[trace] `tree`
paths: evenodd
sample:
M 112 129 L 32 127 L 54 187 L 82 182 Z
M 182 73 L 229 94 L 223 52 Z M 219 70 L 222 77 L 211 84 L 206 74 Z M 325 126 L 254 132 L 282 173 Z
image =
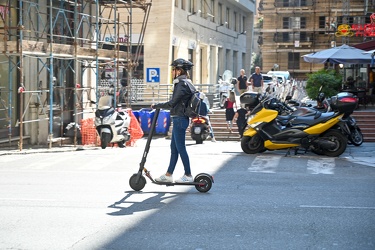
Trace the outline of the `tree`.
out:
M 255 72 L 255 67 L 258 66 L 262 68 L 262 58 L 260 54 L 257 54 L 253 52 L 252 55 L 252 61 L 250 67 L 250 74 L 254 72 Z
M 336 71 L 331 69 L 322 69 L 318 71 L 310 74 L 308 74 L 308 78 L 306 86 L 306 92 L 309 98 L 314 100 L 316 99 L 318 94 L 319 94 L 319 89 L 322 85 L 322 91 L 325 95 L 326 97 L 330 97 L 335 95 L 340 92 L 342 80 L 342 76 Z

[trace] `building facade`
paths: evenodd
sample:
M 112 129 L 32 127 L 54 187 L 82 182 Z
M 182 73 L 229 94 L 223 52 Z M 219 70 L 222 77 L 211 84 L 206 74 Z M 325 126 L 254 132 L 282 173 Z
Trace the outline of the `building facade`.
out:
M 301 79 L 305 79 L 307 73 L 313 72 L 325 66 L 320 64 L 313 64 L 305 62 L 301 56 L 318 51 L 345 44 L 353 46 L 364 41 L 373 39 L 375 33 L 365 31 L 366 25 L 372 25 L 371 13 L 374 13 L 374 1 L 366 0 L 346 0 L 342 1 L 332 0 L 260 0 L 257 6 L 262 24 L 257 30 L 260 36 L 258 42 L 263 63 L 263 72 L 267 72 L 271 70 L 276 70 L 289 71 L 294 78 Z M 345 65 L 350 76 L 352 69 L 355 65 Z M 332 67 L 332 65 L 325 65 L 327 67 Z M 364 73 L 362 77 L 366 77 Z
M 93 117 L 97 106 L 91 101 L 97 101 L 109 84 L 119 88 L 119 83 L 128 80 L 129 100 L 136 102 L 140 100 L 132 97 L 134 93 L 150 94 L 151 89 L 143 87 L 144 83 L 157 78 L 159 84 L 167 84 L 168 88 L 161 101 L 167 100 L 171 92 L 170 62 L 179 57 L 191 60 L 195 66 L 192 72 L 192 81 L 197 84 L 212 84 L 217 82 L 218 76 L 226 70 L 232 70 L 236 76 L 241 68 L 250 69 L 255 1 L 249 0 L 226 1 L 222 0 L 139 0 L 135 1 L 105 0 L 90 1 L 82 0 L 22 0 L 18 1 L 0 0 L 0 42 L 1 49 L 0 86 L 0 139 L 10 139 L 19 136 L 19 145 L 22 150 L 23 137 L 28 137 L 31 144 L 51 144 L 54 138 L 62 136 L 67 123 L 79 124 L 84 119 Z M 148 99 L 150 105 L 153 99 Z
M 192 78 L 193 83 L 200 84 L 212 84 L 217 82 L 219 76 L 226 70 L 231 70 L 236 77 L 241 68 L 250 69 L 250 65 L 253 39 L 253 24 L 255 8 L 255 0 L 241 0 L 237 1 L 217 0 L 160 0 L 153 2 L 144 42 L 144 51 L 145 57 L 144 68 L 160 68 L 160 83 L 170 83 L 170 63 L 177 58 L 185 58 L 194 63 Z

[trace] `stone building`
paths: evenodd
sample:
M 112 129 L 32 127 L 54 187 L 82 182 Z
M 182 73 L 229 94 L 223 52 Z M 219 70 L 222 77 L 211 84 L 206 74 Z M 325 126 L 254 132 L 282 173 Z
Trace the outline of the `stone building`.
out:
M 290 71 L 292 77 L 300 79 L 305 79 L 307 73 L 313 72 L 325 66 L 320 64 L 313 64 L 305 62 L 301 56 L 310 53 L 345 44 L 353 46 L 366 40 L 370 40 L 375 37 L 375 33 L 363 31 L 366 25 L 373 25 L 370 17 L 374 10 L 374 1 L 366 0 L 318 0 L 259 0 L 257 8 L 262 19 L 262 25 L 257 31 L 260 35 L 258 42 L 263 62 L 263 73 L 272 70 Z M 349 72 L 351 68 L 358 66 L 350 65 L 345 65 Z M 331 67 L 334 65 L 324 65 L 327 67 Z
M 253 38 L 253 24 L 255 8 L 255 0 L 241 0 L 237 1 L 217 0 L 161 0 L 153 2 L 144 43 L 144 53 L 145 57 L 144 68 L 160 68 L 160 83 L 170 83 L 170 69 L 169 65 L 172 60 L 180 57 L 185 58 L 193 62 L 195 66 L 192 73 L 193 83 L 202 84 L 212 84 L 217 82 L 218 76 L 226 70 L 231 70 L 236 76 L 241 68 L 249 70 L 250 66 Z

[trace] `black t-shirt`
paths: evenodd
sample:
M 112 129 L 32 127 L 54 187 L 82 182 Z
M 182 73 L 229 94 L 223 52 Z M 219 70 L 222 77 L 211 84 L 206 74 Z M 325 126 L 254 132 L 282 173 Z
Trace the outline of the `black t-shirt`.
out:
M 237 120 L 237 124 L 241 124 L 241 125 L 245 123 L 246 122 L 246 118 L 247 110 L 243 108 L 241 108 L 237 110 L 238 115 Z
M 236 79 L 239 81 L 239 89 L 247 89 L 247 77 L 245 74 L 242 78 L 242 76 L 240 76 Z

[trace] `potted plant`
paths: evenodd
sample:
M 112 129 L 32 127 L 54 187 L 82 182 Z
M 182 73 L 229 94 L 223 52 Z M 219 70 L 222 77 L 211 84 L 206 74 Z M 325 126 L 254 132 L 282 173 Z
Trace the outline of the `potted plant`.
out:
M 309 98 L 314 100 L 316 99 L 319 92 L 320 87 L 322 86 L 322 91 L 325 95 L 326 97 L 330 97 L 335 95 L 340 92 L 342 80 L 342 77 L 337 71 L 329 69 L 322 69 L 318 71 L 310 74 L 308 74 L 308 79 L 306 85 L 306 92 Z

